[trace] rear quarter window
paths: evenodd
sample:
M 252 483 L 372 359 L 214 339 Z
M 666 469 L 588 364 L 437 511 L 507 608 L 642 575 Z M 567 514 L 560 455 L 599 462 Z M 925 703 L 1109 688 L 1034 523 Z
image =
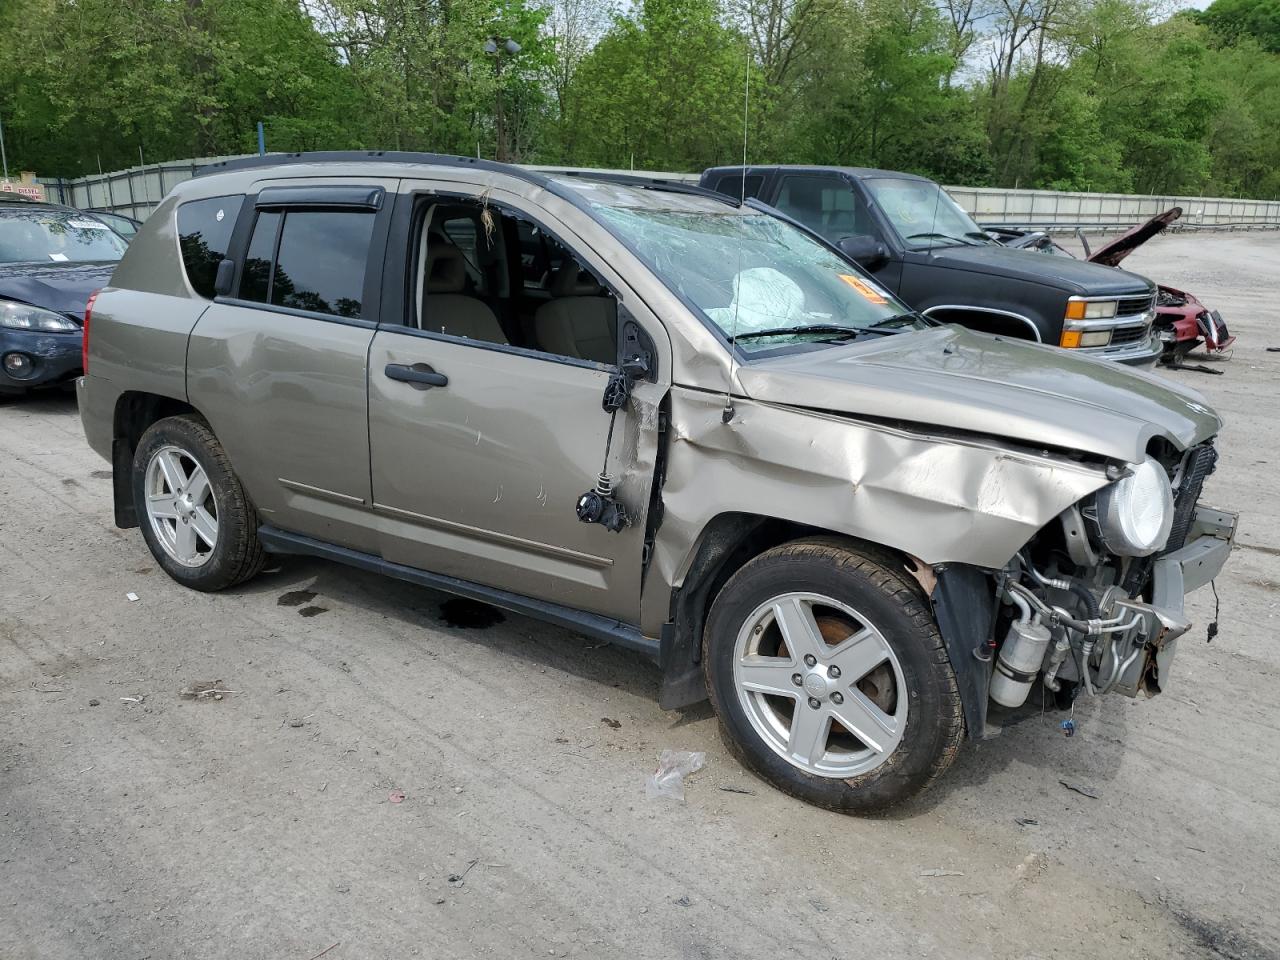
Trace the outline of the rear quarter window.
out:
M 181 254 L 188 281 L 198 295 L 212 300 L 215 294 L 214 285 L 218 264 L 226 257 L 234 227 L 244 199 L 244 195 L 231 195 L 191 201 L 181 204 L 177 211 L 177 225 Z

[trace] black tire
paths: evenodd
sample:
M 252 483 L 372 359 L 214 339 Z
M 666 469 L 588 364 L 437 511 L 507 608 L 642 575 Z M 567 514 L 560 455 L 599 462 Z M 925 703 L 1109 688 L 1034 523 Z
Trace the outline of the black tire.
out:
M 931 610 L 917 583 L 889 556 L 863 550 L 847 540 L 821 538 L 793 542 L 772 549 L 751 560 L 732 576 L 715 598 L 704 635 L 703 661 L 709 693 L 728 747 L 743 764 L 778 789 L 819 806 L 844 813 L 874 813 L 922 792 L 951 765 L 965 736 L 962 708 L 956 679 Z M 877 766 L 863 774 L 846 778 L 808 771 L 777 752 L 756 729 L 739 697 L 733 673 L 738 639 L 749 617 L 763 605 L 790 592 L 820 594 L 849 605 L 872 623 L 896 658 L 909 700 L 899 742 Z M 793 709 L 807 709 L 804 692 Z
M 158 420 L 142 436 L 134 454 L 132 465 L 132 487 L 139 524 L 147 544 L 159 565 L 176 581 L 195 590 L 211 592 L 231 587 L 256 575 L 264 566 L 265 554 L 257 535 L 259 520 L 238 479 L 222 446 L 203 419 L 191 414 Z M 177 447 L 204 470 L 216 510 L 217 522 L 216 542 L 201 566 L 186 566 L 169 554 L 158 538 L 147 509 L 146 473 L 156 452 L 167 446 Z

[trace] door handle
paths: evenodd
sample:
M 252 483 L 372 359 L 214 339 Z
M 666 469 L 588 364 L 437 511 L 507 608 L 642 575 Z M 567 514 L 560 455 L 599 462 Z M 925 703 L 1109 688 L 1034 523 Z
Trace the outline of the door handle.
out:
M 410 365 L 391 363 L 386 365 L 384 372 L 389 379 L 410 384 L 417 389 L 428 389 L 432 387 L 443 387 L 448 385 L 448 376 L 437 372 L 430 366 L 424 363 L 418 363 Z

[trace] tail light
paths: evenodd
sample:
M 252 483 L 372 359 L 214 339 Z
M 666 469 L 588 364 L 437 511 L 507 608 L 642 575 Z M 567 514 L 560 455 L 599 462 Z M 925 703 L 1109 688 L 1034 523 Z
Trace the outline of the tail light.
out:
M 99 292 L 95 290 L 89 297 L 85 309 L 82 331 L 82 372 L 87 375 L 89 367 L 90 326 L 92 310 Z

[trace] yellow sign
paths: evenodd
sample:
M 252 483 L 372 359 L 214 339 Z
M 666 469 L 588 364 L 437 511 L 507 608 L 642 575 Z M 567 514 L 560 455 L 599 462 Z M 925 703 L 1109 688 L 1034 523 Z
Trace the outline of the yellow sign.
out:
M 854 289 L 870 302 L 883 305 L 888 303 L 887 299 L 876 289 L 857 276 L 846 274 L 838 274 L 839 278 Z

